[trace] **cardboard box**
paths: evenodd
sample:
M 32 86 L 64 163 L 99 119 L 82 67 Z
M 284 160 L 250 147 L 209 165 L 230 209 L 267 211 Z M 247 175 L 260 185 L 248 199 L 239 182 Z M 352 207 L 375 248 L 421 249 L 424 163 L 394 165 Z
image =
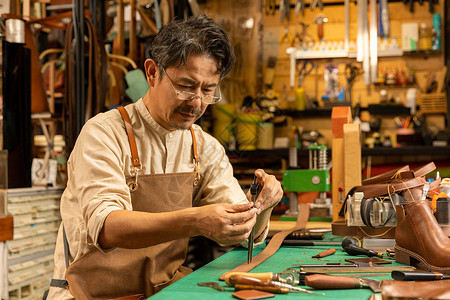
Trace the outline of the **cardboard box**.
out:
M 407 51 L 414 51 L 418 50 L 419 32 L 419 27 L 418 23 L 403 23 L 402 26 L 402 35 L 401 46 L 402 50 Z

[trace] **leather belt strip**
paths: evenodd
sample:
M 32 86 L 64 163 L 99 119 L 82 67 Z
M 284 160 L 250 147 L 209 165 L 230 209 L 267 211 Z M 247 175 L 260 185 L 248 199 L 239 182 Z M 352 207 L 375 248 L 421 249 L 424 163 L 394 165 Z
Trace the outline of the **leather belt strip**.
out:
M 268 244 L 264 250 L 253 258 L 251 263 L 249 264 L 246 262 L 240 265 L 232 270 L 221 275 L 219 279 L 223 281 L 225 279 L 225 275 L 230 272 L 247 272 L 251 270 L 260 264 L 271 256 L 276 253 L 279 248 L 286 237 L 287 236 L 294 231 L 299 230 L 305 228 L 309 218 L 310 211 L 309 204 L 303 203 L 299 205 L 299 213 L 296 224 L 292 229 L 282 231 L 277 233 L 273 236 Z
M 398 169 L 394 169 L 394 170 L 383 173 L 379 175 L 368 178 L 362 181 L 362 185 L 366 185 L 380 183 L 384 183 L 390 181 L 394 178 L 395 178 L 397 174 L 403 172 L 410 171 L 409 166 L 407 165 Z

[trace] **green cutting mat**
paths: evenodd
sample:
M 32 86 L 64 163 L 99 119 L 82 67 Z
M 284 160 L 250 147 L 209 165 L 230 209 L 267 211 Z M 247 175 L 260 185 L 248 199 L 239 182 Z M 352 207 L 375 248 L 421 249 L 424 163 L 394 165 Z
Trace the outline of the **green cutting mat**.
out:
M 227 286 L 227 291 L 220 292 L 212 288 L 199 286 L 196 284 L 199 282 L 213 281 L 218 283 L 222 286 L 226 287 L 225 283 L 217 279 L 224 273 L 247 261 L 247 250 L 243 248 L 237 248 L 225 254 L 189 275 L 168 287 L 151 297 L 151 299 L 175 299 L 179 300 L 184 299 L 237 299 L 232 296 L 233 288 Z M 291 267 L 295 264 L 322 264 L 339 262 L 344 264 L 346 258 L 354 258 L 357 256 L 350 256 L 343 250 L 341 246 L 326 246 L 290 247 L 281 247 L 276 254 L 271 257 L 251 271 L 251 273 L 272 272 L 280 272 Z M 317 295 L 301 293 L 277 294 L 274 298 L 283 299 L 296 299 L 300 298 L 309 299 L 368 299 L 373 292 L 369 289 L 350 289 L 346 290 L 321 290 L 326 295 Z M 335 254 L 321 259 L 315 259 L 310 257 L 329 248 L 334 248 L 337 250 Z M 374 276 L 370 278 L 379 280 L 386 279 L 391 279 L 389 272 L 381 276 Z M 341 241 L 343 237 L 332 236 L 327 234 L 327 240 Z M 254 255 L 262 251 L 265 246 L 261 245 L 255 248 Z M 402 265 L 393 261 L 393 265 Z

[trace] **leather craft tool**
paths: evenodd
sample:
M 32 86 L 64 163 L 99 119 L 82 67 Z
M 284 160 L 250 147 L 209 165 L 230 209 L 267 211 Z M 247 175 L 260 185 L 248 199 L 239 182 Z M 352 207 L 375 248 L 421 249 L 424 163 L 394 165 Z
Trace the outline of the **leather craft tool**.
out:
M 226 274 L 232 272 L 247 272 L 251 270 L 270 257 L 278 250 L 282 242 L 286 236 L 296 230 L 304 229 L 308 221 L 309 215 L 309 205 L 306 203 L 300 203 L 299 206 L 299 213 L 296 224 L 292 229 L 285 230 L 277 233 L 272 237 L 271 241 L 262 252 L 255 256 L 253 260 L 250 264 L 246 263 L 246 262 L 223 274 L 219 278 L 219 280 L 224 280 Z
M 305 265 L 297 264 L 292 266 L 299 267 L 299 270 L 302 271 L 318 273 L 322 274 L 333 273 L 383 273 L 395 271 L 415 271 L 415 268 L 410 266 L 391 266 L 387 267 L 374 263 L 355 262 L 348 264 L 337 263 L 317 264 L 309 264 Z
M 303 62 L 300 62 L 297 66 L 298 78 L 298 87 L 301 87 L 303 84 L 305 77 L 311 73 L 315 66 L 313 62 L 310 60 L 303 60 Z
M 252 260 L 253 255 L 254 239 L 255 232 L 255 228 L 253 227 L 250 234 L 248 241 L 249 241 L 248 246 L 248 258 L 247 262 L 250 264 Z M 257 197 L 259 193 L 259 186 L 257 182 L 257 178 L 258 177 L 254 176 L 254 180 L 250 187 L 250 192 L 252 196 L 253 208 L 255 204 Z
M 450 279 L 450 275 L 445 274 L 437 272 L 417 271 L 418 272 L 404 271 L 392 271 L 391 276 L 393 279 L 403 281 L 424 281 L 443 280 Z
M 259 279 L 264 280 L 270 280 L 288 284 L 293 285 L 305 285 L 305 280 L 306 276 L 317 274 L 323 274 L 321 273 L 310 272 L 304 271 L 300 272 L 293 268 L 289 268 L 277 273 L 268 272 L 262 273 L 234 272 L 230 272 L 225 275 L 225 282 L 228 286 L 232 286 L 232 283 L 230 281 L 230 276 L 235 275 L 240 275 Z M 368 277 L 383 276 L 387 276 L 389 272 L 385 273 L 371 273 L 347 274 L 343 274 L 338 276 L 344 277 L 355 278 Z
M 300 10 L 302 14 L 302 16 L 304 16 L 304 12 L 305 4 L 304 0 L 297 0 L 295 6 L 295 15 L 298 16 L 299 16 Z
M 355 65 L 351 64 L 346 64 L 345 71 L 345 75 L 347 82 L 347 90 L 346 101 L 352 103 L 351 99 L 352 99 L 351 95 L 354 82 L 357 77 L 362 74 L 362 73 L 359 67 Z
M 268 15 L 275 15 L 276 8 L 276 4 L 275 0 L 266 0 L 265 3 L 265 14 Z
M 225 291 L 225 288 L 219 285 L 218 283 L 214 282 L 198 282 L 197 285 L 199 286 L 210 287 L 219 291 Z
M 363 278 L 351 278 L 339 276 L 326 275 L 320 274 L 310 275 L 305 277 L 305 285 L 311 287 L 315 289 L 346 289 L 363 288 L 368 287 L 374 292 L 381 292 L 381 282 L 377 280 L 373 279 Z
M 380 257 L 387 257 L 381 253 L 368 249 L 364 248 L 361 247 L 361 243 L 357 238 L 351 237 L 346 237 L 342 242 L 342 247 L 348 254 L 353 255 L 364 255 L 370 257 L 375 257 L 373 256 Z
M 286 19 L 288 23 L 290 19 L 290 5 L 289 0 L 281 0 L 280 3 L 279 9 L 280 11 L 280 22 L 283 23 L 284 19 Z
M 321 258 L 332 255 L 336 253 L 336 250 L 334 248 L 330 248 L 332 249 L 329 249 L 325 251 L 324 251 L 312 256 L 312 258 Z
M 317 7 L 321 10 L 323 10 L 324 4 L 323 6 L 323 1 L 321 0 L 312 0 L 311 4 L 310 5 L 311 10 L 313 11 Z
M 324 238 L 324 233 L 320 232 L 316 232 L 304 231 L 299 230 L 293 232 L 286 237 L 286 239 L 290 239 L 307 240 L 323 240 Z
M 238 274 L 233 275 L 229 276 L 228 280 L 231 285 L 235 287 L 236 290 L 249 289 L 253 288 L 254 289 L 259 290 L 276 293 L 283 293 L 296 292 L 312 294 L 318 294 L 315 292 L 288 284 L 275 281 L 268 279 L 261 279 Z
M 312 246 L 327 245 L 332 246 L 341 245 L 341 242 L 325 241 L 304 240 L 299 240 L 293 239 L 295 240 L 285 239 L 281 244 L 281 245 L 286 246 Z M 268 242 L 270 242 L 270 239 L 267 239 Z

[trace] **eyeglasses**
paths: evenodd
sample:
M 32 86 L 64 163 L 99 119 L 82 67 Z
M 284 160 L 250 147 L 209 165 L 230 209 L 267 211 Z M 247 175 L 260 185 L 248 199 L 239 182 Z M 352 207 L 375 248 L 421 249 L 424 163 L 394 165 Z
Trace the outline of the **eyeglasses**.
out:
M 195 93 L 190 92 L 176 89 L 173 82 L 168 75 L 166 71 L 162 66 L 161 68 L 167 77 L 171 86 L 173 89 L 176 95 L 178 100 L 187 101 L 194 100 L 197 96 L 202 101 L 207 104 L 215 104 L 221 101 L 222 100 L 220 88 L 218 85 L 215 92 L 215 94 L 219 96 L 207 95 L 205 95 L 201 96 Z

